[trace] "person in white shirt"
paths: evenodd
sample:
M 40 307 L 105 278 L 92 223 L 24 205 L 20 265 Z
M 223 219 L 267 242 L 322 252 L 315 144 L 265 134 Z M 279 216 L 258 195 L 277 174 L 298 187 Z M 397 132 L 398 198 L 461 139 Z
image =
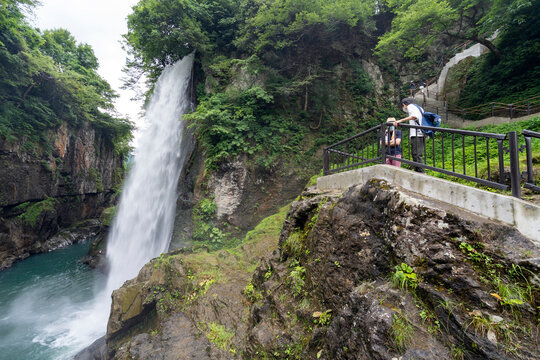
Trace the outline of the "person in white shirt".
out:
M 402 110 L 408 114 L 408 116 L 398 120 L 392 121 L 394 126 L 397 128 L 398 124 L 402 122 L 409 121 L 409 125 L 421 125 L 422 117 L 422 113 L 419 107 L 414 103 L 412 98 L 404 98 L 401 102 Z M 418 129 L 410 128 L 409 135 L 411 143 L 411 154 L 414 162 L 424 164 L 423 157 L 425 143 L 424 133 Z M 422 168 L 415 165 L 414 169 L 415 171 L 424 173 L 426 171 Z

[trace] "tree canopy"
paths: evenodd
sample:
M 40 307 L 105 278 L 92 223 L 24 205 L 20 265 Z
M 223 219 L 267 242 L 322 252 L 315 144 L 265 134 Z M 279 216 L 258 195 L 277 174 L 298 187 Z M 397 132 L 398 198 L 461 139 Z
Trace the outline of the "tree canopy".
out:
M 500 51 L 491 39 L 497 32 L 501 33 L 506 31 L 513 26 L 523 23 L 528 17 L 537 16 L 534 11 L 524 12 L 523 10 L 528 8 L 532 9 L 536 0 L 385 0 L 389 8 L 395 15 L 391 29 L 381 37 L 376 49 L 381 56 L 394 56 L 401 54 L 406 58 L 415 60 L 420 57 L 433 42 L 443 36 L 480 43 L 489 48 L 496 58 L 501 58 Z
M 108 138 L 114 143 L 124 143 L 130 136 L 132 125 L 126 120 L 113 116 L 113 99 L 117 96 L 108 83 L 97 74 L 98 62 L 91 47 L 86 44 L 78 44 L 72 35 L 65 29 L 48 30 L 41 32 L 27 24 L 23 12 L 23 7 L 32 7 L 35 2 L 31 0 L 0 0 L 0 135 L 11 140 L 19 138 L 39 142 L 45 130 L 56 127 L 65 121 L 72 127 L 80 126 L 84 121 L 89 121 Z

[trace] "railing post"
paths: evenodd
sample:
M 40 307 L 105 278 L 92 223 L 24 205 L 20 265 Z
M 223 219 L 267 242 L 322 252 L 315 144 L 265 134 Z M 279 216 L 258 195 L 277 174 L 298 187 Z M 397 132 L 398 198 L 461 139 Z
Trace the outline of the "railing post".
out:
M 508 135 L 509 139 L 510 161 L 510 174 L 511 180 L 512 196 L 517 198 L 521 198 L 521 175 L 519 167 L 519 154 L 517 136 L 517 131 L 511 131 Z
M 527 183 L 529 183 L 533 185 L 535 184 L 533 170 L 532 156 L 531 143 L 531 137 L 525 136 L 526 149 L 527 161 Z
M 499 183 L 501 184 L 505 184 L 506 182 L 506 177 L 504 165 L 504 152 L 503 141 L 499 139 L 497 141 L 498 148 L 499 168 Z
M 494 114 L 494 104 L 495 103 L 491 102 L 491 115 L 493 118 Z
M 325 148 L 323 152 L 323 176 L 325 176 L 329 174 L 329 153 L 327 148 Z
M 509 107 L 510 119 L 513 119 L 513 104 L 509 104 Z
M 387 137 L 385 136 L 386 130 L 386 126 L 388 126 L 384 123 L 380 125 L 378 138 L 379 137 L 381 145 L 381 164 L 385 164 L 386 162 L 386 145 Z M 388 135 L 390 138 L 390 133 Z

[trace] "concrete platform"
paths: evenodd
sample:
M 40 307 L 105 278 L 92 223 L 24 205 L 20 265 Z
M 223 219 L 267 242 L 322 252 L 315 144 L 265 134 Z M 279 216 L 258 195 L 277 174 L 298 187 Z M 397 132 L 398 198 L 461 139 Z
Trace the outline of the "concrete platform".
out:
M 534 241 L 536 245 L 540 246 L 540 207 L 520 199 L 483 190 L 404 169 L 388 165 L 376 165 L 373 166 L 318 178 L 317 187 L 322 190 L 339 189 L 345 189 L 354 185 L 362 184 L 372 179 L 382 179 L 408 190 L 467 210 L 475 214 L 513 226 L 524 235 Z

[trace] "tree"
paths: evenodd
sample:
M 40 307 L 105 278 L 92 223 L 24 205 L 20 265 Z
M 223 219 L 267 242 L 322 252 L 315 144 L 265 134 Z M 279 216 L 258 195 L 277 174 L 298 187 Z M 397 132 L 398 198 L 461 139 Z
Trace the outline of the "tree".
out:
M 64 121 L 73 128 L 85 122 L 91 122 L 95 128 L 114 144 L 120 144 L 130 137 L 131 125 L 128 121 L 113 116 L 104 110 L 113 111 L 112 100 L 117 96 L 110 86 L 97 72 L 98 62 L 91 47 L 86 44 L 78 44 L 67 30 L 61 29 L 40 33 L 25 21 L 22 8 L 27 6 L 29 11 L 35 2 L 30 0 L 0 0 L 0 135 L 9 140 L 22 139 L 36 143 L 44 139 L 45 131 L 55 127 Z
M 368 29 L 373 27 L 371 19 L 377 1 L 339 0 L 275 0 L 270 2 L 258 0 L 247 0 L 246 5 L 251 15 L 245 18 L 246 24 L 242 30 L 242 36 L 236 40 L 236 44 L 241 48 L 259 52 L 270 49 L 279 50 L 293 46 L 305 36 L 315 32 L 316 27 L 323 28 L 327 33 L 332 32 L 341 26 L 353 27 L 361 25 Z
M 496 0 L 492 1 L 484 0 L 386 0 L 388 6 L 395 15 L 392 24 L 392 29 L 381 37 L 376 48 L 377 53 L 382 56 L 401 54 L 406 58 L 413 59 L 418 59 L 435 40 L 443 36 L 479 43 L 487 47 L 497 59 L 501 59 L 501 53 L 491 39 L 497 31 L 503 32 L 513 25 L 524 21 L 523 15 L 517 16 L 518 12 L 522 14 L 524 8 L 531 7 L 536 0 Z M 538 16 L 531 12 L 528 16 Z

